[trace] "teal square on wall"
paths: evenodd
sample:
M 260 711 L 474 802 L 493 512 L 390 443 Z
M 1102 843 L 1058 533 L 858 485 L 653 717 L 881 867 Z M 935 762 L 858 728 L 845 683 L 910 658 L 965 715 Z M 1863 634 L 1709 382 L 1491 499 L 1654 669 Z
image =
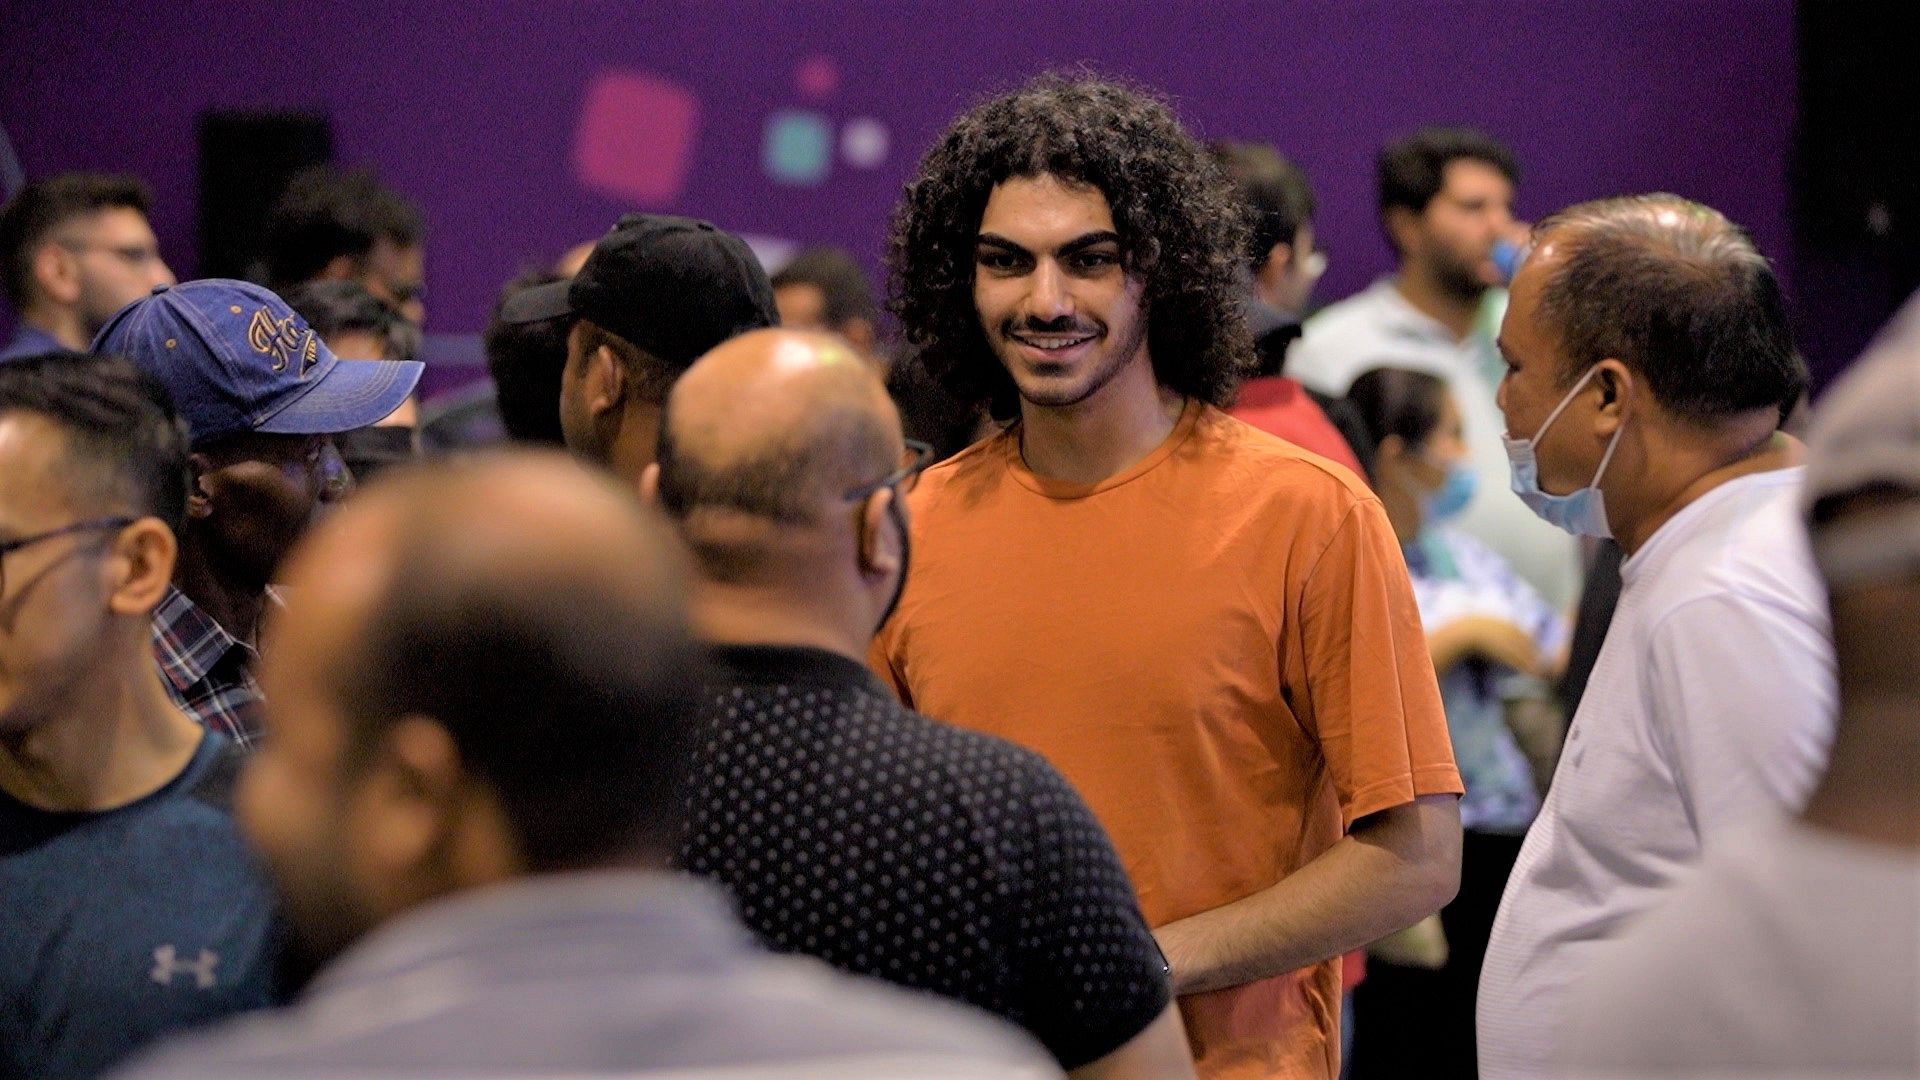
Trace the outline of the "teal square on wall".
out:
M 763 169 L 776 182 L 802 186 L 814 186 L 824 181 L 830 171 L 832 138 L 830 125 L 824 116 L 809 111 L 785 110 L 772 113 L 767 122 L 762 150 Z

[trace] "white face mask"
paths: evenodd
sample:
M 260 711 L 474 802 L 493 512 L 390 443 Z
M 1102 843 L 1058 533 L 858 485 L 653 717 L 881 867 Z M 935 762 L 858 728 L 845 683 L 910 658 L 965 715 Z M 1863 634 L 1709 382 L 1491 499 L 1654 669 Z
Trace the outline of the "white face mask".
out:
M 1568 495 L 1554 495 L 1543 491 L 1539 485 L 1536 447 L 1541 438 L 1598 370 L 1597 366 L 1589 369 L 1555 408 L 1530 439 L 1518 439 L 1502 435 L 1509 459 L 1513 492 L 1542 519 L 1571 534 L 1607 538 L 1613 536 L 1605 511 L 1604 495 L 1598 486 L 1609 464 L 1624 431 L 1624 419 L 1616 430 L 1590 484 Z

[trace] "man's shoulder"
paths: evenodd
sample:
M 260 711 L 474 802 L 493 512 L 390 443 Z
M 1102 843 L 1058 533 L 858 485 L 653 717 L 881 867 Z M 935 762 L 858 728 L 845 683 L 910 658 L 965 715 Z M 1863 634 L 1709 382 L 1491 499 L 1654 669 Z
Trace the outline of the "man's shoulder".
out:
M 396 1073 L 413 1071 L 423 1059 L 453 1073 L 471 1074 L 501 1060 L 524 1060 L 530 1046 L 540 1048 L 544 1071 L 684 1075 L 710 1068 L 745 1077 L 784 1075 L 787 1070 L 848 1077 L 927 1075 L 966 1077 L 1038 1077 L 1058 1075 L 1045 1053 L 1020 1030 L 985 1014 L 936 997 L 895 988 L 873 979 L 842 974 L 811 958 L 757 954 L 746 965 L 709 976 L 656 978 L 643 971 L 574 988 L 583 992 L 542 995 L 549 1004 L 532 1010 L 522 994 L 482 994 L 400 1027 L 374 1022 L 344 1026 L 328 1016 L 339 1002 L 247 1015 L 161 1046 L 118 1075 L 133 1078 Z M 743 1029 L 740 1017 L 756 1018 Z
M 1670 522 L 1680 530 L 1667 550 L 1653 552 L 1647 585 L 1653 592 L 1647 614 L 1653 622 L 1663 621 L 1677 611 L 1703 601 L 1717 606 L 1777 608 L 1824 617 L 1825 599 L 1799 517 L 1798 494 L 1803 474 L 1801 469 L 1787 469 L 1740 478 L 1707 495 L 1688 517 Z
M 1342 465 L 1256 427 L 1213 406 L 1206 406 L 1195 428 L 1195 447 L 1182 458 L 1194 467 L 1215 472 L 1228 481 L 1224 495 L 1241 505 L 1263 497 L 1280 499 L 1295 510 L 1301 502 L 1320 502 L 1337 515 L 1343 515 L 1355 503 L 1376 498 L 1364 480 Z
M 941 722 L 907 708 L 875 681 L 835 676 L 804 683 L 778 684 L 761 679 L 741 680 L 722 679 L 712 685 L 718 708 L 708 716 L 732 747 L 744 748 L 767 735 L 764 715 L 775 707 L 770 695 L 789 696 L 796 692 L 829 694 L 838 703 L 821 706 L 836 713 L 831 727 L 813 727 L 822 737 L 795 740 L 779 735 L 781 753 L 792 766 L 804 759 L 837 772 L 852 789 L 898 779 L 902 769 L 910 775 L 918 799 L 947 800 L 993 787 L 1010 791 L 1024 799 L 1037 790 L 1067 784 L 1039 754 L 999 737 Z

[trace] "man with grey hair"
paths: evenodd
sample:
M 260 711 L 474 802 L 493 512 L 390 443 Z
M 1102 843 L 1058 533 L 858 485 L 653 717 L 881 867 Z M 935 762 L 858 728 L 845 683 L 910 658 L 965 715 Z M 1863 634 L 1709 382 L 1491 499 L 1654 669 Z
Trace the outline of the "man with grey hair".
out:
M 1542 518 L 1570 533 L 1615 539 L 1625 554 L 1621 602 L 1566 742 L 1548 799 L 1525 841 L 1496 920 L 1480 985 L 1477 1026 L 1483 1077 L 1542 1077 L 1575 986 L 1624 923 L 1652 907 L 1677 876 L 1736 829 L 1803 802 L 1826 756 L 1834 691 L 1824 595 L 1797 519 L 1804 447 L 1778 430 L 1784 406 L 1796 399 L 1805 381 L 1773 271 L 1740 229 L 1709 208 L 1667 194 L 1583 203 L 1553 216 L 1536 228 L 1534 250 L 1516 277 L 1498 343 L 1508 369 L 1500 387 L 1514 492 Z
M 1839 680 L 1839 712 L 1829 767 L 1800 815 L 1762 822 L 1751 834 L 1707 855 L 1700 870 L 1622 940 L 1583 988 L 1564 1056 L 1568 1072 L 1578 1076 L 1674 1076 L 1712 1070 L 1739 1076 L 1920 1076 L 1920 842 L 1920 597 L 1920 299 L 1915 299 L 1818 410 L 1812 432 L 1805 498 L 1814 557 L 1829 592 Z M 1713 969 L 1730 974 L 1735 962 L 1739 976 L 1702 981 L 1695 974 Z

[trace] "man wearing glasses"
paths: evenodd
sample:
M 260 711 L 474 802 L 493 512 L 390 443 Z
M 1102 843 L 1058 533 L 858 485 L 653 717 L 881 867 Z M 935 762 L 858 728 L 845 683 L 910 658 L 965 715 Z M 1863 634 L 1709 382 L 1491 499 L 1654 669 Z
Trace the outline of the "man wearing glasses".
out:
M 0 351 L 0 362 L 59 349 L 84 351 L 97 331 L 118 309 L 146 295 L 154 286 L 174 283 L 175 277 L 161 257 L 148 217 L 151 197 L 143 183 L 131 177 L 70 172 L 26 186 L 0 210 L 0 283 L 17 319 L 13 337 Z
M 1189 1076 L 1191 1067 L 1161 958 L 1106 834 L 1065 780 L 1037 756 L 996 739 L 940 724 L 904 709 L 863 663 L 871 637 L 899 600 L 908 569 L 907 526 L 901 503 L 933 451 L 902 440 L 898 416 L 877 373 L 842 338 L 770 329 L 735 338 L 697 362 L 673 388 L 664 414 L 659 458 L 642 483 L 680 528 L 698 560 L 695 625 L 718 649 L 705 707 L 705 742 L 694 767 L 683 865 L 729 889 L 749 926 L 776 950 L 812 954 L 840 967 L 966 1002 L 1025 1027 L 1077 1076 Z
M 162 1032 L 269 1003 L 272 970 L 271 897 L 227 811 L 237 752 L 229 740 L 198 725 L 172 702 L 151 659 L 148 617 L 170 586 L 189 483 L 187 434 L 161 388 L 123 359 L 54 352 L 0 365 L 0 898 L 0 1076 L 91 1077 Z

